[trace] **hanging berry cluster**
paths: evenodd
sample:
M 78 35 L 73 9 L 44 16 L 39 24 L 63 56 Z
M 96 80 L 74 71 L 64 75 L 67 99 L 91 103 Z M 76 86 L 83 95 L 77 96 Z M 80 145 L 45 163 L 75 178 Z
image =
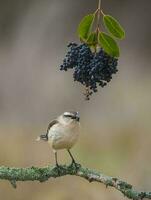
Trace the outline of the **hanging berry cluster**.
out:
M 79 82 L 85 86 L 85 99 L 88 100 L 93 93 L 98 91 L 98 86 L 104 87 L 107 83 L 111 81 L 112 75 L 117 72 L 118 58 L 120 55 L 120 51 L 117 43 L 114 39 L 124 39 L 125 35 L 124 30 L 116 19 L 109 15 L 105 15 L 101 9 L 100 0 L 99 1 L 98 9 L 97 9 L 94 14 L 90 14 L 84 17 L 80 23 L 78 29 L 78 34 L 81 42 L 80 44 L 72 43 L 68 44 L 68 51 L 63 63 L 60 67 L 60 71 L 61 70 L 67 71 L 69 69 L 74 69 L 73 76 L 74 80 Z M 106 29 L 108 30 L 109 34 L 105 33 L 100 30 L 100 20 L 101 14 L 103 19 L 103 23 Z

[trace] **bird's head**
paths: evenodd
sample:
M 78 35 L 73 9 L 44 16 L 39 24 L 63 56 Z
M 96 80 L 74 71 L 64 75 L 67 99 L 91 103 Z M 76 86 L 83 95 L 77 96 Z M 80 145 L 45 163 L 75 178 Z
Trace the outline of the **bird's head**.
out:
M 72 111 L 66 111 L 68 112 L 64 112 L 60 117 L 61 117 L 61 122 L 63 120 L 65 123 L 78 122 L 80 121 L 80 117 L 78 112 Z

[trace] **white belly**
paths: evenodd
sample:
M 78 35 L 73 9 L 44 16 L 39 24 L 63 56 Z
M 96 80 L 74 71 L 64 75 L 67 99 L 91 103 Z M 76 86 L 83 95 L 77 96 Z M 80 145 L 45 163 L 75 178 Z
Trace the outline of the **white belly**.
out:
M 61 126 L 57 124 L 55 125 L 49 130 L 48 137 L 49 138 L 48 141 L 54 150 L 63 149 L 70 149 L 76 142 L 78 138 L 79 134 L 79 127 L 78 125 L 69 127 L 65 127 L 61 125 Z

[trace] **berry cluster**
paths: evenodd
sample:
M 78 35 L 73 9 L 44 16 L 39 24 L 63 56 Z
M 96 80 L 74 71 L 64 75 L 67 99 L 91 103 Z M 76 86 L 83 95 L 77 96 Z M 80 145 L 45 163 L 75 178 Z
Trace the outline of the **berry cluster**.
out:
M 118 59 L 113 57 L 112 57 L 106 53 L 105 53 L 103 49 L 101 48 L 96 52 L 92 52 L 90 48 L 87 44 L 81 44 L 79 45 L 75 43 L 70 43 L 68 46 L 69 50 L 64 60 L 62 65 L 60 66 L 60 70 L 62 70 L 66 71 L 69 69 L 74 69 L 74 71 L 73 75 L 74 81 L 77 81 L 84 85 L 87 89 L 87 93 L 86 96 L 89 100 L 89 96 L 93 94 L 93 92 L 97 92 L 97 89 L 98 85 L 102 87 L 103 87 L 108 83 L 106 82 L 110 82 L 112 78 L 112 74 L 115 74 L 118 70 L 117 71 Z

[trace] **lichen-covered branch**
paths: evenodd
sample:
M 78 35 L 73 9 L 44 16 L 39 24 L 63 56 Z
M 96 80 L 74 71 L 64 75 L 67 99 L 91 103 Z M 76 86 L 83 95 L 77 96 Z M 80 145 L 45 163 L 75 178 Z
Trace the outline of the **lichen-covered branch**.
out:
M 133 189 L 133 186 L 117 178 L 113 177 L 107 176 L 99 172 L 97 172 L 93 170 L 79 166 L 78 170 L 74 165 L 66 166 L 67 165 L 63 166 L 60 166 L 60 168 L 54 167 L 50 167 L 50 166 L 43 168 L 34 167 L 26 168 L 14 168 L 6 167 L 4 166 L 0 167 L 0 179 L 6 180 L 10 181 L 14 188 L 15 186 L 16 188 L 16 182 L 19 181 L 38 181 L 42 182 L 46 181 L 50 178 L 55 178 L 67 175 L 72 175 L 81 177 L 89 181 L 90 182 L 99 182 L 104 184 L 104 185 L 113 187 L 121 192 L 127 197 L 130 199 L 137 200 L 146 198 L 151 199 L 151 192 L 140 192 Z

